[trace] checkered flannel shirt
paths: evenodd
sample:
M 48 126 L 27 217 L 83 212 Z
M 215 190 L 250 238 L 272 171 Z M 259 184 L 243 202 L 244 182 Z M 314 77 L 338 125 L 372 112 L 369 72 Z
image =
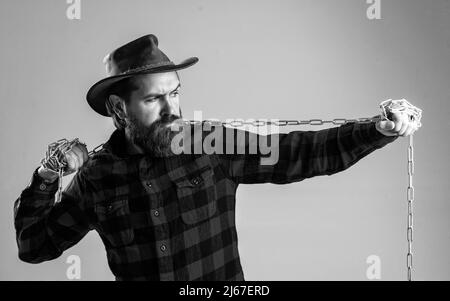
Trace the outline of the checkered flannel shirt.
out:
M 282 184 L 297 182 L 316 176 L 329 175 L 345 170 L 367 155 L 393 141 L 398 137 L 387 137 L 378 132 L 373 124 L 349 123 L 336 127 L 315 131 L 295 131 L 279 134 L 279 161 L 272 165 L 261 165 L 261 152 L 250 154 L 184 154 L 166 158 L 157 158 L 142 154 L 130 155 L 126 153 L 124 133 L 116 129 L 101 151 L 91 157 L 75 175 L 64 190 L 61 202 L 54 203 L 58 183 L 44 183 L 35 170 L 31 181 L 14 204 L 15 229 L 20 260 L 27 262 L 37 263 L 57 258 L 65 250 L 76 244 L 91 230 L 96 230 L 101 238 L 106 249 L 109 267 L 117 280 L 245 280 L 239 256 L 235 214 L 235 195 L 239 184 L 267 183 Z M 258 138 L 262 136 L 245 131 L 246 141 L 251 141 L 251 136 Z M 226 133 L 233 130 L 236 138 L 237 129 L 224 128 Z

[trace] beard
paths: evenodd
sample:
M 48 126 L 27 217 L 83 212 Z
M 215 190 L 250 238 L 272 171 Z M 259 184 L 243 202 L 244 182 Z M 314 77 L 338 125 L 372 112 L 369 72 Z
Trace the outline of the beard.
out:
M 181 110 L 180 112 L 180 116 L 172 115 L 164 115 L 158 120 L 154 122 L 149 126 L 145 125 L 133 115 L 130 114 L 129 118 L 126 118 L 126 130 L 129 131 L 131 142 L 140 147 L 144 152 L 144 153 L 152 155 L 156 157 L 169 157 L 174 155 L 174 154 L 171 148 L 171 144 L 173 137 L 178 133 L 171 130 L 170 123 L 181 118 Z

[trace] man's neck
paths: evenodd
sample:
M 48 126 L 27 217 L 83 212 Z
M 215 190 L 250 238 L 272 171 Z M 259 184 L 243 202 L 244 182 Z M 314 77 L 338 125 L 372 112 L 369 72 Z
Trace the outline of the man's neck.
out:
M 126 149 L 127 154 L 131 155 L 138 154 L 144 154 L 144 152 L 142 148 L 137 145 L 133 143 L 128 130 L 125 130 Z

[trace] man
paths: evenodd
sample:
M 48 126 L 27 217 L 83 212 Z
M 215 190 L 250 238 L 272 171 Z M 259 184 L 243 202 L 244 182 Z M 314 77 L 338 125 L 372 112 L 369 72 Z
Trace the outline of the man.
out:
M 286 184 L 321 175 L 330 175 L 348 168 L 367 155 L 402 136 L 412 135 L 417 128 L 404 116 L 394 113 L 393 120 L 368 123 L 349 123 L 333 128 L 317 131 L 297 131 L 277 135 L 279 156 L 278 161 L 271 165 L 261 164 L 262 153 L 228 154 L 174 154 L 171 143 L 175 133 L 170 129 L 174 122 L 182 117 L 179 100 L 180 81 L 176 71 L 194 65 L 199 59 L 191 58 L 177 65 L 171 62 L 158 47 L 158 41 L 155 35 L 146 35 L 119 48 L 105 58 L 108 77 L 96 83 L 87 94 L 87 102 L 99 114 L 112 117 L 117 129 L 99 151 L 89 158 L 85 145 L 77 144 L 64 156 L 68 165 L 64 174 L 77 172 L 62 194 L 61 202 L 53 202 L 58 187 L 57 172 L 43 165 L 35 170 L 31 182 L 15 203 L 15 223 L 20 260 L 36 263 L 57 258 L 65 250 L 76 244 L 92 229 L 98 232 L 105 246 L 109 265 L 117 280 L 245 280 L 239 257 L 237 235 L 235 224 L 235 193 L 239 184 L 265 183 Z

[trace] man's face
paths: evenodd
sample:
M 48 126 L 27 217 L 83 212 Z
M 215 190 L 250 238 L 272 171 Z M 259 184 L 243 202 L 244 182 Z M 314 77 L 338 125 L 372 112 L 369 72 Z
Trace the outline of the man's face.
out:
M 137 119 L 145 126 L 149 126 L 160 119 L 165 115 L 171 115 L 180 116 L 179 95 L 180 82 L 176 72 L 168 72 L 164 73 L 148 74 L 137 76 L 134 81 L 137 88 L 131 93 L 129 102 L 127 106 L 127 111 Z
M 148 74 L 138 76 L 134 81 L 136 88 L 131 94 L 126 109 L 126 130 L 133 143 L 142 148 L 146 153 L 150 153 L 158 157 L 167 156 L 171 155 L 170 146 L 171 140 L 175 134 L 170 129 L 170 125 L 173 121 L 182 117 L 179 102 L 179 96 L 180 82 L 176 72 L 168 72 L 164 73 Z

